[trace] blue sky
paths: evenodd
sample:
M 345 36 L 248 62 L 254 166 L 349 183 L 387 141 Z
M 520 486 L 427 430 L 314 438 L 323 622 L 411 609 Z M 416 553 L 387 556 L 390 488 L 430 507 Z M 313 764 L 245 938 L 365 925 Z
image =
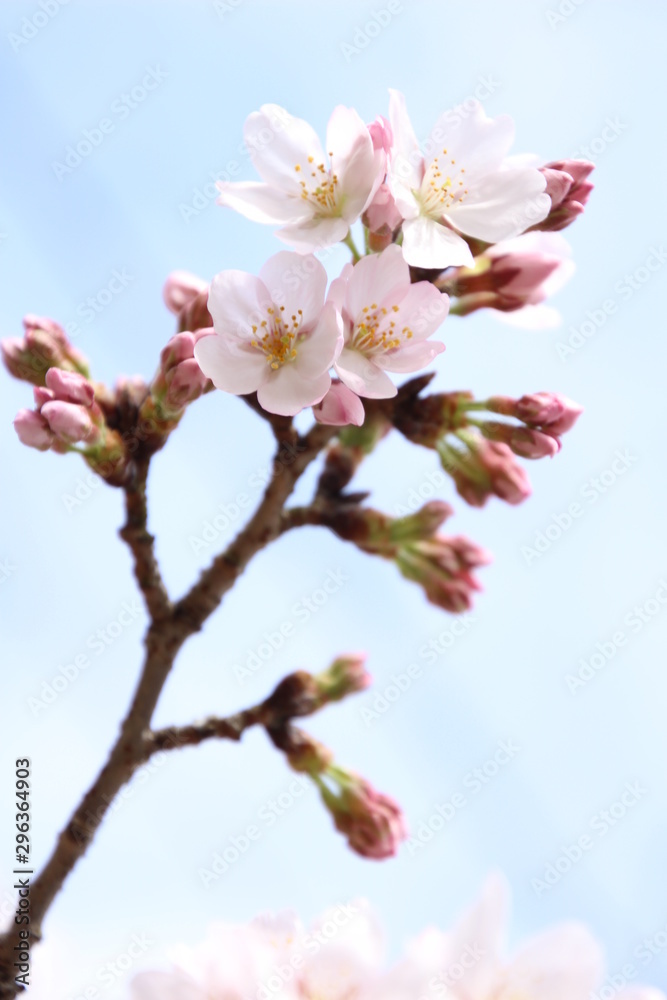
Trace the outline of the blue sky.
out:
M 149 967 L 173 941 L 198 941 L 210 919 L 245 920 L 261 910 L 294 907 L 307 919 L 334 902 L 366 895 L 383 915 L 391 953 L 429 922 L 446 926 L 494 867 L 505 871 L 514 894 L 514 939 L 568 917 L 586 920 L 605 945 L 611 973 L 632 962 L 640 979 L 667 987 L 665 952 L 644 960 L 641 948 L 667 927 L 663 885 L 666 819 L 664 706 L 667 554 L 664 536 L 664 431 L 657 419 L 667 357 L 659 321 L 665 285 L 663 75 L 664 13 L 657 4 L 565 0 L 395 3 L 381 31 L 366 27 L 385 5 L 378 3 L 68 3 L 44 2 L 50 16 L 36 3 L 6 2 L 0 8 L 5 149 L 0 164 L 1 331 L 16 336 L 25 312 L 49 315 L 70 326 L 74 343 L 90 356 L 96 377 L 112 382 L 120 372 L 150 374 L 173 325 L 159 294 L 167 272 L 182 267 L 208 278 L 225 267 L 255 271 L 282 246 L 271 232 L 214 205 L 210 184 L 239 164 L 239 179 L 254 178 L 241 146 L 244 117 L 265 102 L 281 104 L 322 131 L 335 104 L 351 104 L 368 120 L 387 111 L 388 87 L 404 91 L 417 135 L 425 135 L 439 113 L 485 88 L 487 112 L 515 117 L 518 152 L 536 152 L 544 161 L 574 154 L 596 160 L 596 189 L 583 219 L 568 231 L 578 271 L 556 301 L 564 320 L 558 331 L 518 331 L 483 313 L 446 323 L 436 385 L 486 394 L 556 390 L 584 404 L 586 413 L 556 459 L 530 465 L 534 496 L 516 509 L 492 501 L 483 512 L 468 508 L 440 481 L 436 493 L 456 506 L 452 526 L 494 551 L 494 564 L 483 572 L 484 590 L 462 633 L 395 572 L 312 528 L 283 539 L 253 563 L 223 607 L 182 653 L 158 708 L 158 723 L 178 722 L 251 704 L 294 667 L 319 669 L 342 650 L 366 648 L 376 687 L 307 724 L 347 764 L 402 801 L 414 832 L 457 793 L 465 802 L 427 844 L 383 865 L 368 863 L 349 853 L 311 792 L 296 795 L 291 775 L 258 732 L 238 746 L 213 745 L 169 757 L 132 786 L 59 897 L 46 924 L 47 948 L 66 957 L 53 1000 L 78 996 L 138 932 L 150 935 Z M 10 420 L 30 399 L 29 387 L 4 378 L 0 427 L 5 475 L 1 537 L 6 751 L 2 771 L 7 802 L 15 756 L 33 758 L 34 845 L 40 860 L 106 754 L 135 682 L 144 623 L 126 554 L 115 537 L 122 518 L 120 494 L 98 484 L 75 458 L 27 451 L 17 444 Z M 181 594 L 242 521 L 232 509 L 271 454 L 267 428 L 238 400 L 215 393 L 194 405 L 151 471 L 151 523 L 170 590 Z M 358 480 L 390 514 L 433 489 L 434 456 L 391 437 L 363 468 Z M 282 795 L 283 812 L 247 854 L 206 890 L 197 871 Z M 242 684 L 233 668 L 286 620 L 295 622 L 294 636 Z M 90 662 L 52 704 L 35 714 L 29 702 L 78 654 Z M 368 708 L 415 661 L 425 670 L 397 702 L 369 722 Z M 539 892 L 534 881 L 585 835 L 592 844 L 553 887 Z M 106 119 L 112 123 L 90 154 L 63 172 L 67 150 Z M 342 585 L 316 613 L 296 618 L 295 605 L 317 592 L 329 573 Z M 233 516 L 213 546 L 192 545 L 221 507 Z M 478 790 L 471 772 L 490 765 L 502 740 L 517 749 Z M 597 667 L 581 687 L 566 681 L 596 654 Z M 325 262 L 332 278 L 348 256 L 341 248 Z M 2 813 L 2 843 L 11 843 L 11 815 Z M 441 651 L 431 663 L 420 650 L 433 639 Z M 125 995 L 121 978 L 103 996 Z M 99 651 L 98 629 L 112 640 Z M 145 100 L 130 96 L 146 82 Z

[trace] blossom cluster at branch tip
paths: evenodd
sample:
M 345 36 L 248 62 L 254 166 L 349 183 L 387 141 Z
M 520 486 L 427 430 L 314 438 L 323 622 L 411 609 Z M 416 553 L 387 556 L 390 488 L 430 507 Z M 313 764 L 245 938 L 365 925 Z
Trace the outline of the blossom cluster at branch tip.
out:
M 522 997 L 526 1000 L 585 1000 L 611 991 L 600 944 L 585 925 L 572 921 L 555 925 L 522 941 L 510 956 L 504 947 L 508 936 L 509 892 L 505 879 L 496 872 L 487 878 L 477 899 L 445 930 L 431 925 L 411 940 L 397 961 L 386 967 L 384 941 L 378 918 L 364 900 L 350 899 L 329 908 L 307 927 L 292 913 L 265 914 L 246 925 L 212 923 L 202 944 L 174 948 L 169 970 L 141 972 L 131 983 L 131 1000 L 207 1000 L 216 997 L 247 997 L 283 1000 L 375 1000 L 388 996 L 404 1000 L 446 996 L 453 1000 L 496 1000 Z M 613 988 L 617 1000 L 666 1000 L 660 989 L 623 981 Z
M 75 445 L 80 444 L 83 451 L 93 453 L 105 442 L 107 431 L 103 414 L 95 401 L 95 391 L 91 382 L 79 373 L 51 367 L 45 374 L 45 385 L 34 387 L 35 410 L 20 410 L 13 424 L 22 443 L 43 451 L 51 449 L 62 453 L 69 450 Z
M 63 328 L 52 319 L 30 315 L 23 318 L 24 338 L 7 338 L 0 343 L 3 361 L 10 374 L 19 380 L 26 381 L 36 386 L 44 386 L 47 370 L 55 367 L 89 376 L 87 360 L 70 342 Z
M 479 402 L 469 392 L 454 392 L 412 397 L 393 416 L 394 425 L 409 440 L 437 451 L 443 468 L 453 479 L 459 494 L 472 506 L 482 507 L 493 494 L 511 504 L 519 504 L 531 494 L 528 477 L 515 458 L 534 459 L 553 456 L 561 450 L 561 436 L 573 427 L 583 410 L 581 406 L 559 394 L 544 392 L 524 396 L 517 400 L 506 396 L 494 396 Z M 519 420 L 519 424 L 489 419 L 484 411 Z

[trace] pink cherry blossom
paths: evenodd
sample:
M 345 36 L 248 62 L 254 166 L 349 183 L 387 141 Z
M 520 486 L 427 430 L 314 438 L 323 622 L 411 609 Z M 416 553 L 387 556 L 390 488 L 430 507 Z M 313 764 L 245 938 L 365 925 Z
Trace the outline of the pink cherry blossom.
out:
M 240 271 L 222 271 L 212 281 L 208 306 L 213 318 L 215 335 L 201 337 L 194 348 L 194 355 L 203 372 L 219 390 L 241 395 L 256 392 L 261 406 L 270 413 L 294 415 L 304 408 L 320 402 L 329 390 L 331 383 L 329 370 L 342 346 L 341 320 L 332 304 L 324 305 L 327 277 L 324 268 L 315 257 L 283 251 L 270 258 L 260 271 L 259 277 Z
M 415 372 L 427 366 L 445 348 L 442 343 L 426 340 L 441 324 L 447 315 L 449 302 L 448 297 L 426 281 L 411 284 L 409 268 L 398 246 L 392 244 L 380 254 L 366 256 L 355 265 L 346 265 L 340 277 L 332 283 L 329 298 L 343 314 L 344 346 L 334 366 L 341 381 L 359 395 L 371 398 L 384 398 L 396 395 L 397 389 L 386 372 Z
M 350 225 L 361 216 L 384 177 L 386 162 L 384 150 L 375 151 L 371 132 L 354 109 L 338 106 L 334 110 L 328 123 L 325 152 L 316 133 L 309 124 L 276 105 L 267 104 L 249 116 L 245 123 L 244 136 L 253 163 L 263 182 L 218 182 L 220 196 L 217 203 L 234 209 L 253 221 L 282 225 L 276 235 L 302 254 L 333 245 L 347 237 Z
M 318 422 L 326 425 L 339 426 L 353 425 L 360 426 L 364 423 L 365 413 L 362 401 L 355 393 L 340 381 L 334 379 L 329 390 L 320 403 L 313 407 L 313 414 Z
M 545 191 L 547 181 L 538 168 L 506 158 L 514 136 L 513 122 L 509 117 L 487 118 L 479 102 L 441 115 L 421 150 L 406 110 L 404 95 L 390 90 L 390 118 L 394 139 L 394 150 L 390 159 L 388 181 L 398 208 L 403 216 L 403 252 L 408 263 L 417 267 L 441 269 L 453 265 L 471 265 L 473 260 L 468 244 L 457 232 L 492 243 L 516 236 L 547 216 L 552 203 Z
M 186 305 L 208 288 L 207 282 L 190 272 L 179 270 L 170 273 L 163 288 L 163 299 L 170 312 L 178 316 Z

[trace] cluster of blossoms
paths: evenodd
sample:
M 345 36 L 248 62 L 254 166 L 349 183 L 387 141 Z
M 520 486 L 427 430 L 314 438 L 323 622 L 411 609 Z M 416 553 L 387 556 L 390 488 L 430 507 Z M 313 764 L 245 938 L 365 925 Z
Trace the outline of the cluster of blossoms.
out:
M 519 460 L 554 456 L 582 408 L 555 392 L 477 400 L 468 392 L 422 394 L 434 372 L 418 375 L 398 389 L 392 375 L 422 373 L 445 348 L 435 335 L 448 314 L 463 316 L 483 308 L 524 325 L 549 325 L 555 315 L 544 302 L 573 272 L 568 246 L 560 232 L 582 213 L 589 195 L 591 163 L 563 160 L 540 166 L 529 158 L 508 156 L 514 129 L 506 115 L 490 120 L 476 103 L 462 114 L 443 113 L 422 145 L 417 141 L 401 94 L 392 90 L 388 117 L 365 124 L 354 109 L 336 107 L 328 124 L 325 148 L 308 123 L 271 104 L 248 117 L 244 134 L 260 182 L 220 183 L 220 202 L 255 221 L 280 225 L 277 235 L 292 248 L 272 255 L 257 276 L 237 270 L 223 270 L 209 283 L 182 270 L 170 274 L 163 291 L 164 302 L 177 319 L 177 331 L 164 348 L 153 380 L 121 378 L 112 390 L 90 379 L 87 363 L 53 320 L 26 317 L 24 339 L 3 342 L 4 361 L 12 374 L 35 385 L 35 410 L 22 410 L 14 422 L 21 441 L 40 450 L 77 451 L 109 484 L 122 486 L 132 478 L 136 456 L 148 457 L 162 446 L 190 403 L 213 388 L 242 396 L 273 419 L 289 418 L 310 407 L 317 422 L 338 428 L 338 442 L 328 453 L 354 465 L 393 428 L 414 443 L 434 450 L 463 500 L 479 508 L 493 495 L 515 505 L 530 495 L 530 482 Z M 440 535 L 435 530 L 451 511 L 445 503 L 429 504 L 411 518 L 393 519 L 342 496 L 340 489 L 318 505 L 317 521 L 364 551 L 394 561 L 401 573 L 422 586 L 429 601 L 453 613 L 468 609 L 479 585 L 473 571 L 489 561 L 488 554 L 466 538 Z M 352 260 L 332 282 L 315 253 L 342 241 L 352 251 Z M 358 253 L 350 227 L 363 225 L 365 254 Z
M 241 271 L 223 271 L 212 281 L 208 304 L 214 330 L 196 344 L 195 358 L 216 387 L 240 395 L 255 392 L 264 410 L 290 416 L 311 405 L 322 423 L 360 425 L 364 418 L 363 399 L 392 398 L 398 391 L 388 373 L 412 373 L 426 368 L 445 347 L 431 338 L 446 317 L 453 298 L 452 312 L 463 315 L 483 307 L 514 314 L 518 323 L 549 324 L 554 316 L 542 303 L 573 273 L 566 240 L 552 230 L 564 229 L 582 210 L 592 187 L 587 180 L 592 164 L 567 160 L 539 167 L 508 155 L 515 131 L 507 115 L 489 120 L 478 103 L 462 117 L 445 111 L 422 146 L 418 143 L 401 94 L 392 90 L 388 120 L 380 117 L 367 126 L 353 109 L 338 106 L 328 124 L 325 153 L 317 134 L 307 123 L 275 105 L 266 105 L 246 119 L 245 138 L 261 182 L 219 182 L 220 202 L 254 221 L 281 225 L 276 235 L 295 250 L 274 255 L 256 277 Z M 313 254 L 342 241 L 351 248 L 354 260 L 326 291 L 326 272 Z M 350 227 L 360 219 L 365 227 L 367 254 L 360 259 Z M 427 280 L 417 280 L 420 271 L 429 272 Z
M 584 925 L 572 922 L 561 924 L 529 939 L 509 958 L 504 947 L 507 929 L 508 894 L 503 878 L 493 875 L 487 881 L 478 899 L 447 932 L 431 926 L 410 943 L 403 958 L 388 970 L 383 963 L 383 939 L 378 919 L 365 901 L 355 900 L 332 907 L 307 928 L 291 913 L 257 918 L 248 925 L 213 924 L 201 945 L 173 949 L 171 970 L 142 972 L 130 984 L 131 1000 L 208 1000 L 214 998 L 277 1000 L 350 1000 L 380 1000 L 384 998 L 450 998 L 454 1000 L 496 1000 L 520 997 L 526 1000 L 588 1000 L 604 982 L 604 961 L 600 945 Z M 615 991 L 619 1000 L 665 1000 L 661 990 L 635 985 Z

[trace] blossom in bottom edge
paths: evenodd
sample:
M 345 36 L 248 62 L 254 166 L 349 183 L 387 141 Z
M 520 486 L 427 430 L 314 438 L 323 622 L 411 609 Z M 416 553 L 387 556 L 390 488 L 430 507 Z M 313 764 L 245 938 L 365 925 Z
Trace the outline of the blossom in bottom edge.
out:
M 323 399 L 331 384 L 329 370 L 342 345 L 341 321 L 334 307 L 325 304 L 326 270 L 315 257 L 284 251 L 274 255 L 263 266 L 258 277 L 241 271 L 232 270 L 220 272 L 212 281 L 208 303 L 216 334 L 202 337 L 194 347 L 194 355 L 203 373 L 221 390 L 240 395 L 256 392 L 261 406 L 270 413 L 291 416 Z
M 365 901 L 354 900 L 333 906 L 307 929 L 292 913 L 261 917 L 246 925 L 212 924 L 203 943 L 175 950 L 170 970 L 140 973 L 132 982 L 130 1000 L 239 1000 L 246 997 L 261 1000 L 408 1000 L 446 995 L 453 1000 L 587 1000 L 602 985 L 605 973 L 602 950 L 587 926 L 577 922 L 562 923 L 528 938 L 509 958 L 505 951 L 508 917 L 508 888 L 501 875 L 489 876 L 477 900 L 446 932 L 430 926 L 408 944 L 403 958 L 390 968 L 383 967 L 382 938 L 375 915 Z M 666 1000 L 661 990 L 636 985 L 616 992 L 617 1000 Z

